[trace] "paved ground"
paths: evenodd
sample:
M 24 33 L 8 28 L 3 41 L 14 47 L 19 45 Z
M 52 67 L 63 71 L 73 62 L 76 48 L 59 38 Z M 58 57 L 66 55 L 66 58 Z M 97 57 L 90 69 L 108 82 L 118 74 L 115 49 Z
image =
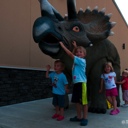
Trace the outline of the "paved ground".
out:
M 126 108 L 124 108 L 120 107 L 120 114 L 112 116 L 113 115 L 109 115 L 110 110 L 108 110 L 106 114 L 100 114 L 88 113 L 88 118 L 89 122 L 87 126 L 81 126 L 80 127 L 79 122 L 71 122 L 70 123 L 69 118 L 74 116 L 76 114 L 74 105 L 70 103 L 70 105 L 69 109 L 65 111 L 65 119 L 62 121 L 58 121 L 54 119 L 51 118 L 55 110 L 51 103 L 52 101 L 51 97 L 46 99 L 39 100 L 28 102 L 26 102 L 18 104 L 1 107 L 0 108 L 0 128 L 84 128 L 82 127 L 91 128 L 128 128 L 128 107 Z M 69 97 L 71 97 L 70 94 Z

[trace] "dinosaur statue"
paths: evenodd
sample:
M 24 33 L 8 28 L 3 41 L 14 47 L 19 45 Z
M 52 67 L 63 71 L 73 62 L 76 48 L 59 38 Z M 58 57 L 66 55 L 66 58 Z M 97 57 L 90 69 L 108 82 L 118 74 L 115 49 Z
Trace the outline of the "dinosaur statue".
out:
M 96 7 L 92 10 L 88 7 L 84 12 L 81 8 L 77 13 L 76 9 L 76 5 L 75 0 L 67 0 L 67 5 L 68 13 L 69 14 L 62 17 L 56 9 L 46 0 L 39 0 L 40 2 L 41 12 L 42 16 L 36 19 L 33 26 L 33 38 L 36 43 L 38 43 L 39 47 L 44 54 L 46 54 L 55 59 L 59 59 L 63 60 L 66 66 L 65 72 L 70 82 L 72 77 L 71 75 L 71 71 L 73 62 L 72 61 L 63 50 L 59 44 L 59 41 L 62 41 L 67 48 L 72 51 L 73 49 L 72 41 L 75 40 L 77 43 L 77 45 L 80 45 L 86 48 L 87 52 L 86 60 L 87 62 L 87 66 L 86 70 L 87 78 L 88 98 L 89 104 L 89 110 L 90 112 L 99 113 L 106 113 L 107 107 L 105 95 L 104 93 L 99 93 L 100 83 L 100 78 L 102 70 L 102 67 L 103 63 L 107 61 L 111 61 L 113 65 L 115 71 L 117 75 L 117 78 L 119 81 L 120 77 L 120 58 L 118 54 L 117 50 L 113 44 L 107 39 L 109 36 L 114 34 L 111 30 L 115 24 L 115 22 L 110 22 L 111 14 L 105 15 L 105 8 L 104 8 L 100 11 L 98 11 L 98 7 Z M 118 105 L 119 107 L 120 102 L 119 97 L 117 97 Z M 90 47 L 90 44 L 94 45 Z

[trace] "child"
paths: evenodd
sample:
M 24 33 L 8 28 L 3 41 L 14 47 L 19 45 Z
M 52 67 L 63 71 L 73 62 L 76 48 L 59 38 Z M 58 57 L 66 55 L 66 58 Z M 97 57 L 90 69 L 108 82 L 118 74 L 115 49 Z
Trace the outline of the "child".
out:
M 101 87 L 99 91 L 101 93 L 103 90 L 103 84 L 105 84 L 106 93 L 106 97 L 109 102 L 113 105 L 113 110 L 111 110 L 110 114 L 113 115 L 115 115 L 119 113 L 119 109 L 117 108 L 117 104 L 116 97 L 118 94 L 117 88 L 115 83 L 116 77 L 116 73 L 115 73 L 113 68 L 111 62 L 106 62 L 103 67 L 103 74 L 101 76 Z
M 56 60 L 54 63 L 54 70 L 56 71 L 54 71 L 49 74 L 50 68 L 51 68 L 50 65 L 47 65 L 46 67 L 47 69 L 46 74 L 46 78 L 51 78 L 52 82 L 52 86 L 53 86 L 52 90 L 53 94 L 53 105 L 55 106 L 56 112 L 52 117 L 53 119 L 57 118 L 58 121 L 60 121 L 64 119 L 64 101 L 66 92 L 68 92 L 67 86 L 68 88 L 68 82 L 66 77 L 62 71 L 64 70 L 64 65 L 60 60 Z
M 125 104 L 122 105 L 122 107 L 128 107 L 128 70 L 125 69 L 122 73 L 122 81 L 120 82 L 115 82 L 118 84 L 122 84 L 122 85 L 123 99 L 125 103 Z
M 88 124 L 87 115 L 88 110 L 87 101 L 86 83 L 87 81 L 85 73 L 86 73 L 86 68 L 85 70 L 86 64 L 86 60 L 84 58 L 86 55 L 86 51 L 82 46 L 78 46 L 77 48 L 76 43 L 77 42 L 73 41 L 74 50 L 74 54 L 66 48 L 62 42 L 60 42 L 61 47 L 63 48 L 65 52 L 69 55 L 69 58 L 70 56 L 72 60 L 73 58 L 74 63 L 72 69 L 73 84 L 75 85 L 73 87 L 72 102 L 77 104 L 76 105 L 77 116 L 76 116 L 72 118 L 70 118 L 70 121 L 75 121 L 73 122 L 80 121 L 80 125 L 83 126 L 87 125 Z M 82 115 L 81 111 L 82 112 L 83 112 L 83 117 Z M 83 108 L 83 111 L 82 110 Z

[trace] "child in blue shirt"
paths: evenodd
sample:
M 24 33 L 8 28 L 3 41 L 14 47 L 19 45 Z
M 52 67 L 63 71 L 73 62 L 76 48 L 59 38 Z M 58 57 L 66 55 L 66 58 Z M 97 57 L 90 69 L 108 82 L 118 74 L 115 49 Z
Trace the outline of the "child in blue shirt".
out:
M 76 106 L 77 116 L 76 116 L 72 118 L 70 118 L 70 121 L 80 121 L 80 125 L 83 126 L 87 125 L 88 123 L 87 117 L 88 109 L 87 94 L 87 90 L 86 85 L 87 81 L 86 74 L 86 60 L 84 59 L 86 55 L 86 50 L 81 46 L 77 46 L 75 41 L 73 41 L 74 50 L 73 53 L 66 48 L 62 42 L 60 42 L 61 47 L 63 48 L 65 52 L 69 55 L 69 58 L 70 56 L 72 60 L 73 58 L 74 63 L 72 69 L 72 77 L 74 86 L 73 87 L 72 102 L 76 104 Z M 82 114 L 81 112 L 83 112 L 83 116 Z
M 54 70 L 56 71 L 54 71 L 50 73 L 49 73 L 51 66 L 49 65 L 46 66 L 47 71 L 46 72 L 46 78 L 51 78 L 52 82 L 52 86 L 53 100 L 53 105 L 54 105 L 56 109 L 56 113 L 51 117 L 55 119 L 56 117 L 58 121 L 60 121 L 64 119 L 64 104 L 65 100 L 64 100 L 66 92 L 68 92 L 68 87 L 67 89 L 68 83 L 67 79 L 65 75 L 62 71 L 64 70 L 64 65 L 62 61 L 58 60 L 57 59 L 54 63 Z

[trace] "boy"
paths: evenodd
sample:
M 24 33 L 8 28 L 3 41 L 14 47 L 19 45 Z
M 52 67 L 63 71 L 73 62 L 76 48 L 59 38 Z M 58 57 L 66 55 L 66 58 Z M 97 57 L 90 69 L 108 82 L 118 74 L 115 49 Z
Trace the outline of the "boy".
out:
M 54 71 L 49 74 L 50 68 L 51 68 L 50 65 L 47 65 L 46 68 L 47 69 L 46 74 L 46 78 L 51 78 L 52 82 L 52 85 L 53 89 L 52 87 L 53 97 L 53 105 L 54 105 L 56 109 L 56 113 L 52 116 L 53 119 L 57 118 L 58 121 L 60 121 L 64 119 L 64 109 L 65 95 L 67 91 L 68 93 L 68 82 L 66 77 L 63 72 L 64 68 L 64 65 L 62 61 L 58 60 L 57 59 L 54 63 L 54 70 L 56 71 Z
M 87 96 L 86 81 L 87 83 L 86 74 L 86 60 L 84 58 L 86 55 L 86 50 L 81 46 L 77 46 L 75 41 L 73 41 L 73 44 L 74 48 L 73 53 L 66 48 L 62 42 L 60 42 L 61 47 L 63 48 L 65 52 L 69 55 L 69 58 L 70 56 L 72 60 L 73 58 L 74 64 L 72 70 L 73 83 L 74 85 L 73 87 L 72 102 L 76 104 L 76 106 L 77 116 L 76 116 L 72 118 L 70 118 L 70 121 L 76 122 L 74 121 L 80 121 L 80 125 L 82 126 L 86 126 L 88 124 L 87 115 L 88 109 Z M 83 112 L 83 117 L 82 115 L 81 111 L 82 112 Z M 83 108 L 83 111 L 82 110 Z

